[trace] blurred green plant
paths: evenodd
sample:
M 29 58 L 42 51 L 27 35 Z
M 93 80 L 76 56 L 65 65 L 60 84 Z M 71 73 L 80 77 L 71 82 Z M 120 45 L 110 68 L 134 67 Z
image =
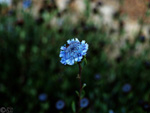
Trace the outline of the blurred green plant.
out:
M 135 52 L 137 44 L 144 44 L 137 40 L 132 44 L 126 42 L 126 48 L 120 48 L 120 54 L 115 60 L 110 60 L 105 50 L 108 46 L 112 45 L 111 34 L 108 34 L 103 27 L 98 28 L 93 24 L 87 20 L 79 22 L 77 25 L 67 24 L 67 20 L 60 28 L 50 26 L 48 21 L 57 15 L 58 11 L 56 9 L 50 13 L 46 12 L 39 17 L 43 19 L 36 20 L 28 13 L 22 12 L 23 17 L 18 20 L 15 8 L 12 13 L 5 12 L 5 7 L 0 9 L 0 81 L 0 105 L 8 107 L 10 106 L 14 108 L 14 112 L 18 113 L 22 112 L 27 113 L 35 113 L 33 112 L 43 113 L 47 112 L 52 113 L 70 113 L 75 112 L 76 105 L 73 101 L 78 99 L 74 95 L 74 91 L 79 88 L 77 87 L 78 82 L 74 81 L 73 77 L 79 69 L 75 66 L 69 67 L 70 66 L 62 67 L 58 58 L 60 50 L 59 49 L 64 42 L 71 37 L 80 37 L 80 40 L 86 40 L 90 47 L 87 55 L 88 63 L 82 74 L 88 87 L 84 89 L 86 93 L 85 96 L 89 101 L 89 105 L 82 110 L 83 113 L 106 113 L 113 110 L 114 112 L 121 113 L 142 113 L 147 110 L 145 107 L 150 99 L 150 90 L 149 92 L 150 80 L 149 76 L 150 70 L 150 61 L 149 57 L 150 53 L 149 49 L 142 50 L 142 54 L 136 57 L 133 53 Z M 60 110 L 57 109 L 56 102 L 61 99 L 65 102 L 64 107 Z M 123 86 L 126 84 L 132 85 L 130 90 L 126 92 L 123 91 Z M 44 93 L 48 96 L 42 102 L 39 96 Z M 145 101 L 143 103 L 139 100 Z

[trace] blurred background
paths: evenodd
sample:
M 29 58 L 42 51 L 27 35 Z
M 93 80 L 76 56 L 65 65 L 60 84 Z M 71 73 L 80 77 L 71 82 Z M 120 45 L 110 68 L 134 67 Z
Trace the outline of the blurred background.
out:
M 148 113 L 150 110 L 150 58 L 150 17 L 150 0 L 0 0 L 0 98 L 0 107 L 13 107 L 13 113 L 73 113 L 72 106 L 72 101 L 77 104 L 78 98 L 75 91 L 79 89 L 79 84 L 76 77 L 78 72 L 78 65 L 68 66 L 61 65 L 59 55 L 60 47 L 65 44 L 67 40 L 77 37 L 80 40 L 85 40 L 89 45 L 89 49 L 87 55 L 88 64 L 84 68 L 82 72 L 82 83 L 86 83 L 85 92 L 85 96 L 81 102 L 81 106 L 83 109 L 81 113 Z

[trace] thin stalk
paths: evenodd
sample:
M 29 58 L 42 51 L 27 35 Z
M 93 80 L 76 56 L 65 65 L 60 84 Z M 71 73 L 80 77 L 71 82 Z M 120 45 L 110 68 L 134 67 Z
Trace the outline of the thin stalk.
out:
M 77 113 L 79 113 L 80 109 L 80 103 L 81 99 L 82 87 L 81 75 L 82 71 L 81 63 L 78 63 L 79 69 L 79 73 L 78 77 L 80 86 L 79 96 L 78 109 Z

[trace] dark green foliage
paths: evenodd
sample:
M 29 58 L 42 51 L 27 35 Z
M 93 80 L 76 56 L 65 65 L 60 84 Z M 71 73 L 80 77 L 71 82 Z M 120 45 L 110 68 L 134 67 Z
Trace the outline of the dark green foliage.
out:
M 107 113 L 111 108 L 117 113 L 140 113 L 144 112 L 141 106 L 137 105 L 140 99 L 150 102 L 150 92 L 149 88 L 150 84 L 150 62 L 148 58 L 149 51 L 142 52 L 144 53 L 136 57 L 130 53 L 135 50 L 130 47 L 135 46 L 127 44 L 127 48 L 121 50 L 121 55 L 115 60 L 109 60 L 105 51 L 104 50 L 105 46 L 111 45 L 111 41 L 107 38 L 111 36 L 108 36 L 103 28 L 98 29 L 90 23 L 79 24 L 75 26 L 65 24 L 65 25 L 60 28 L 47 27 L 47 21 L 41 17 L 37 20 L 28 14 L 24 14 L 24 18 L 21 20 L 17 20 L 15 15 L 8 16 L 0 16 L 0 98 L 0 106 L 10 106 L 14 108 L 14 113 L 72 113 L 72 107 L 75 112 L 75 104 L 78 100 L 75 90 L 79 90 L 79 85 L 77 77 L 78 71 L 78 65 L 70 66 L 65 66 L 60 63 L 59 53 L 61 45 L 65 44 L 67 40 L 76 37 L 80 40 L 85 40 L 89 45 L 89 50 L 86 58 L 88 62 L 82 72 L 82 82 L 88 84 L 85 88 L 85 97 L 89 99 L 90 103 L 88 108 L 83 109 L 83 113 Z M 65 101 L 65 107 L 62 111 L 58 111 L 55 106 L 57 100 L 61 99 Z M 122 91 L 122 86 L 128 82 L 132 88 L 127 94 Z M 48 96 L 47 100 L 41 102 L 38 97 L 42 93 L 46 93 Z M 100 74 L 101 78 L 98 80 L 94 79 L 96 74 Z M 54 11 L 51 15 L 52 17 L 58 14 Z M 139 43 L 137 41 L 133 44 Z

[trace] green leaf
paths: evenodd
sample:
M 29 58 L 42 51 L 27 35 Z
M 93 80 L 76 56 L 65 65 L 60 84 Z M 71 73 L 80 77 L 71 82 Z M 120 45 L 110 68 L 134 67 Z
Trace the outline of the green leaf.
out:
M 79 92 L 77 91 L 75 91 L 78 96 L 79 96 Z
M 82 99 L 85 95 L 85 92 L 86 91 L 82 90 L 81 97 Z
M 87 66 L 87 61 L 85 56 L 81 63 L 82 69 L 86 64 Z
M 85 64 L 84 61 L 84 59 L 81 63 L 82 68 L 83 68 Z
M 85 56 L 84 61 L 87 66 L 87 61 Z
M 77 112 L 76 111 L 75 102 L 73 100 L 72 105 L 72 107 L 73 113 Z

